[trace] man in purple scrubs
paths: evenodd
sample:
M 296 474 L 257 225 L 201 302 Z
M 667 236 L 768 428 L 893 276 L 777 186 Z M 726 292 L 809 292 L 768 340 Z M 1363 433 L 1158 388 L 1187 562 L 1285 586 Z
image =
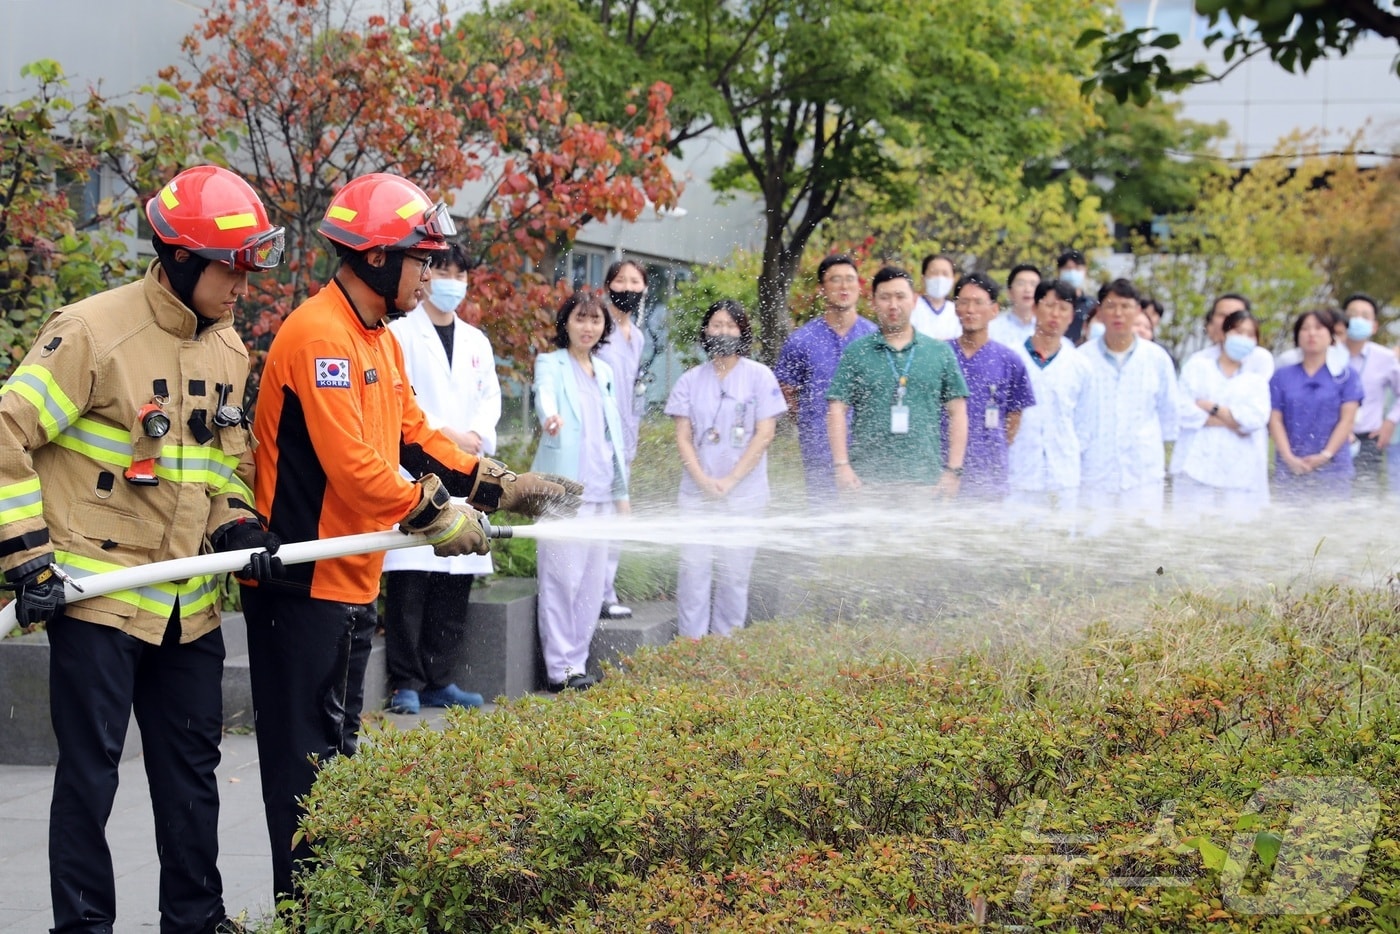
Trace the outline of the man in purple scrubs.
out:
M 978 272 L 960 278 L 954 289 L 955 310 L 962 328 L 962 336 L 949 341 L 968 385 L 968 441 L 960 496 L 985 499 L 1004 499 L 1010 492 L 1008 476 L 1008 449 L 1019 427 L 1022 411 L 1036 403 L 1026 369 L 1019 356 L 1007 346 L 990 339 L 988 327 L 997 313 L 998 287 L 990 278 Z
M 860 283 L 855 260 L 848 255 L 834 254 L 823 259 L 818 268 L 820 291 L 825 307 L 825 314 L 795 330 L 784 345 L 773 369 L 790 410 L 795 413 L 809 501 L 814 504 L 828 502 L 836 491 L 832 458 L 826 426 L 827 401 L 826 393 L 842 353 L 851 342 L 878 330 L 873 322 L 858 315 L 856 309 L 860 294 Z

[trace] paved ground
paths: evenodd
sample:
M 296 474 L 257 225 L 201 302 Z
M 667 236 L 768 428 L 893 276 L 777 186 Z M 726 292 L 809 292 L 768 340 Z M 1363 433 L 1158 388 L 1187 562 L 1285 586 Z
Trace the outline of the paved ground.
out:
M 52 767 L 0 766 L 0 931 L 4 934 L 43 934 L 52 923 L 47 866 L 47 827 L 53 776 Z M 232 916 L 246 909 L 251 920 L 270 915 L 272 901 L 270 855 L 262 806 L 255 736 L 248 733 L 226 735 L 222 747 L 222 763 L 218 771 L 221 798 L 220 861 L 226 907 Z M 118 899 L 117 932 L 160 930 L 157 903 L 158 870 L 152 816 L 142 757 L 136 755 L 120 766 L 120 786 L 107 833 L 117 875 Z M 437 727 L 442 721 L 439 713 L 425 717 L 389 717 L 402 728 L 411 728 L 425 719 Z

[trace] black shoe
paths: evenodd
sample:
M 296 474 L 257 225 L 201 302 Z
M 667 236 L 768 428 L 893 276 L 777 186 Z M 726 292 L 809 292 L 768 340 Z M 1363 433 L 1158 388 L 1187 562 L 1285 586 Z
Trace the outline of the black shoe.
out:
M 616 603 L 604 604 L 600 612 L 600 619 L 607 620 L 613 620 L 630 619 L 634 615 L 630 607 Z
M 547 687 L 551 693 L 559 693 L 566 690 L 576 690 L 580 691 L 589 689 L 597 684 L 597 680 L 586 674 L 572 674 L 564 682 L 548 682 Z

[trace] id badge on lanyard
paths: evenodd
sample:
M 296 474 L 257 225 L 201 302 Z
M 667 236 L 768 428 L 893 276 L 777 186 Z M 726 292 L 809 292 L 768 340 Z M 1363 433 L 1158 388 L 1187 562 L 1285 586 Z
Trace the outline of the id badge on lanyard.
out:
M 1000 411 L 996 401 L 996 386 L 994 384 L 990 386 L 988 399 L 984 415 L 984 427 L 989 430 L 995 430 L 999 428 L 1001 423 L 1000 416 Z
M 910 425 L 910 411 L 905 401 L 908 384 L 908 375 L 916 350 L 916 346 L 911 346 L 909 350 L 909 356 L 906 360 L 902 374 L 896 369 L 893 357 L 894 351 L 888 348 L 890 355 L 889 362 L 898 384 L 896 389 L 894 402 L 891 407 L 890 422 L 890 433 L 898 435 L 908 434 Z
M 907 434 L 909 430 L 910 411 L 908 406 L 904 404 L 906 388 L 904 384 L 905 378 L 901 376 L 900 380 L 901 384 L 896 391 L 896 401 L 891 407 L 890 433 L 895 434 Z

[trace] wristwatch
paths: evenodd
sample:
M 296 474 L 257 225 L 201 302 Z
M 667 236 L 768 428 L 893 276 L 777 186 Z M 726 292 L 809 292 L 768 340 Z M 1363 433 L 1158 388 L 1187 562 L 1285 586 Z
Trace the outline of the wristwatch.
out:
M 956 467 L 949 467 L 946 469 L 956 477 L 962 478 L 964 471 L 964 467 L 960 466 Z
M 1217 416 L 1219 412 L 1220 408 L 1220 404 L 1213 404 L 1209 412 L 1209 416 Z

